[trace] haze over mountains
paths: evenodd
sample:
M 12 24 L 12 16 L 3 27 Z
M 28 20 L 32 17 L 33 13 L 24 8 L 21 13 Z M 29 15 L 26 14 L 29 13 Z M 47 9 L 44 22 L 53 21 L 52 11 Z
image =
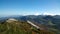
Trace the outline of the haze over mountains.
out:
M 28 20 L 38 26 L 42 28 L 44 29 L 42 30 L 44 30 L 56 33 L 56 34 L 60 34 L 60 15 L 50 16 L 52 15 L 41 15 L 35 16 L 37 15 L 33 15 L 21 16 L 17 15 L 15 16 L 11 16 L 1 17 L 0 19 L 0 23 L 2 23 L 7 22 L 5 21 L 11 18 L 15 19 L 19 21 L 27 22 L 27 20 Z

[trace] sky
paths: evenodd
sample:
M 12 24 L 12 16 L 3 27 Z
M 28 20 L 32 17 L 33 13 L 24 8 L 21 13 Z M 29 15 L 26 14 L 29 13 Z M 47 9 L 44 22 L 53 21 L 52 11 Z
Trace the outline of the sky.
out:
M 60 0 L 0 0 L 0 15 L 60 15 Z

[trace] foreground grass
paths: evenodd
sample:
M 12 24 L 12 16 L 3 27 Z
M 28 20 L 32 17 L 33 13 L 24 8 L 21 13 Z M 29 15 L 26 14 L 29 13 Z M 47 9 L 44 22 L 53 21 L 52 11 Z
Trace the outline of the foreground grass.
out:
M 32 26 L 26 22 L 14 21 L 16 22 L 10 22 L 12 23 L 6 22 L 2 23 L 4 24 L 0 23 L 0 34 L 53 34 L 55 33 L 46 31 L 42 30 L 39 30 Z

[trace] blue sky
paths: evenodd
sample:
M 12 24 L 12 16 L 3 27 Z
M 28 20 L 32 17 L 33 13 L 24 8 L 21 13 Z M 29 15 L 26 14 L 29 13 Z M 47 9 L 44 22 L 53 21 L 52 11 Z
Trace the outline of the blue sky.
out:
M 49 14 L 54 15 L 55 14 L 60 15 L 60 0 L 0 0 L 0 15 L 36 15 L 45 14 Z

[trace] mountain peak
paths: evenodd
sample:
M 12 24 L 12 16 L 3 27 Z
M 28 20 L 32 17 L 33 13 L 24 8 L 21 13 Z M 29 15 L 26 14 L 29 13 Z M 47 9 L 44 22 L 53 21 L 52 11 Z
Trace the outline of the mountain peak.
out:
M 9 23 L 18 21 L 18 20 L 13 18 L 9 18 L 6 22 L 8 22 Z

